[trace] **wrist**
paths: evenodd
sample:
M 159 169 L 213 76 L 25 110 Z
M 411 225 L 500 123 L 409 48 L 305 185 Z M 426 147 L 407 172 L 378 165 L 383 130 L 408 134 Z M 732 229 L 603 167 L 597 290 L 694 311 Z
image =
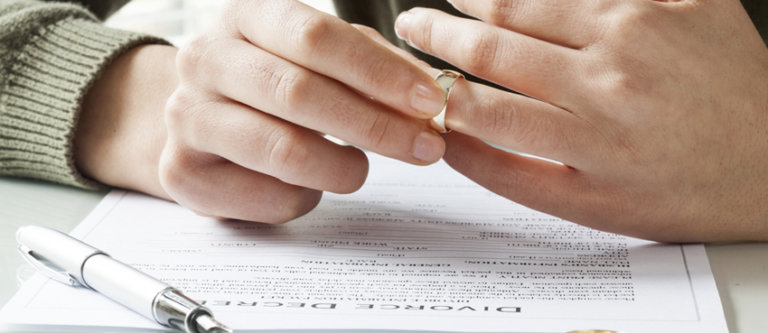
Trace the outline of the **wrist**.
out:
M 85 97 L 75 135 L 75 159 L 78 169 L 86 176 L 105 184 L 139 191 L 164 198 L 168 197 L 160 185 L 158 178 L 158 161 L 166 139 L 166 131 L 163 119 L 163 109 L 166 101 L 177 85 L 175 66 L 176 48 L 164 45 L 142 45 L 127 51 L 108 66 L 94 84 Z

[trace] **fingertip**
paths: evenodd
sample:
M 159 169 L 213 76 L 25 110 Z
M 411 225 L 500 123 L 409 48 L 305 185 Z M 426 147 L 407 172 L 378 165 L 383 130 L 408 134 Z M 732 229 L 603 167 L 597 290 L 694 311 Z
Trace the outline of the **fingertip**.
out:
M 395 32 L 398 38 L 407 42 L 409 41 L 409 35 L 413 14 L 411 11 L 406 11 L 401 13 L 400 13 L 396 19 L 395 24 Z
M 463 134 L 454 131 L 443 135 L 444 140 L 446 144 L 446 149 L 443 158 L 452 168 L 461 171 L 473 165 L 472 161 L 467 159 L 471 159 L 471 154 L 467 154 L 463 152 L 476 152 L 480 151 L 480 147 L 470 147 L 470 145 L 479 143 L 479 140 Z
M 433 117 L 439 114 L 442 110 L 446 101 L 444 92 L 434 79 L 427 82 L 417 82 L 411 90 L 411 106 L 419 117 L 424 119 Z
M 347 162 L 345 168 L 339 172 L 336 185 L 328 191 L 335 193 L 342 194 L 347 194 L 355 192 L 363 186 L 367 177 L 369 170 L 369 162 L 366 154 L 362 151 L 352 146 L 349 146 L 349 154 L 353 155 L 351 160 L 355 162 Z
M 426 165 L 434 163 L 442 158 L 446 151 L 446 145 L 444 139 L 432 130 L 425 130 L 418 135 L 414 141 L 412 156 L 415 158 L 418 164 Z
M 322 199 L 323 191 L 306 188 L 301 188 L 297 186 L 295 189 L 298 192 L 293 196 L 281 201 L 280 205 L 276 209 L 274 215 L 270 218 L 262 221 L 265 223 L 272 224 L 282 224 L 290 221 L 305 215 L 315 208 Z M 254 221 L 261 221 L 258 219 L 248 219 Z
M 410 103 L 416 114 L 424 118 L 429 118 L 435 116 L 441 112 L 445 102 L 445 95 L 440 87 L 432 77 L 429 81 L 418 81 L 413 87 L 411 91 L 411 99 Z M 414 16 L 413 10 L 409 10 L 401 13 L 397 18 L 395 22 L 395 32 L 398 37 L 406 42 L 410 45 L 415 47 L 411 41 L 410 35 Z M 423 68 L 423 66 L 419 66 L 427 72 L 429 72 L 430 67 Z

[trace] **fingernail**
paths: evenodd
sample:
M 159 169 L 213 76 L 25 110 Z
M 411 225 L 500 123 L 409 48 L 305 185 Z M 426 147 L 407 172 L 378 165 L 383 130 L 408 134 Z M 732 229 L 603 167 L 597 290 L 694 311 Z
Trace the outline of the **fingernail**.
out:
M 395 32 L 399 39 L 408 41 L 408 32 L 413 14 L 409 11 L 406 11 L 399 14 L 395 22 Z
M 413 157 L 421 161 L 429 163 L 435 162 L 441 158 L 445 151 L 445 145 L 443 139 L 435 133 L 430 131 L 423 131 L 416 139 L 414 143 Z
M 411 100 L 411 107 L 426 117 L 431 117 L 439 114 L 442 110 L 445 101 L 445 97 L 442 91 L 437 84 L 418 83 L 412 91 Z

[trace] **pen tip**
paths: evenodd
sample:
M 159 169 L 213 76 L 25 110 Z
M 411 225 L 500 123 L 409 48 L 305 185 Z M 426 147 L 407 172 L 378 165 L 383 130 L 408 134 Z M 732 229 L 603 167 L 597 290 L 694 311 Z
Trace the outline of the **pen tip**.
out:
M 209 315 L 203 314 L 204 315 L 197 316 L 195 320 L 197 327 L 199 333 L 233 333 L 234 331 L 225 325 L 219 322 Z

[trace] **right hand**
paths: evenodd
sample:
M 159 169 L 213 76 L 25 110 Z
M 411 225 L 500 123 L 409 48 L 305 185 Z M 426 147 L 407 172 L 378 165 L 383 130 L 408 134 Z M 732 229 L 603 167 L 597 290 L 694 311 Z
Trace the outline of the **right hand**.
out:
M 167 137 L 158 148 L 158 190 L 147 190 L 147 186 L 123 186 L 169 198 L 203 215 L 272 223 L 284 222 L 304 214 L 317 205 L 323 191 L 347 193 L 357 190 L 367 177 L 368 162 L 364 153 L 355 147 L 335 144 L 322 136 L 328 134 L 359 147 L 413 164 L 429 164 L 441 159 L 445 149 L 444 140 L 422 121 L 440 113 L 444 97 L 434 79 L 416 65 L 384 47 L 342 20 L 315 10 L 297 1 L 231 1 L 212 30 L 194 39 L 175 55 L 179 81 L 165 105 L 164 118 Z

